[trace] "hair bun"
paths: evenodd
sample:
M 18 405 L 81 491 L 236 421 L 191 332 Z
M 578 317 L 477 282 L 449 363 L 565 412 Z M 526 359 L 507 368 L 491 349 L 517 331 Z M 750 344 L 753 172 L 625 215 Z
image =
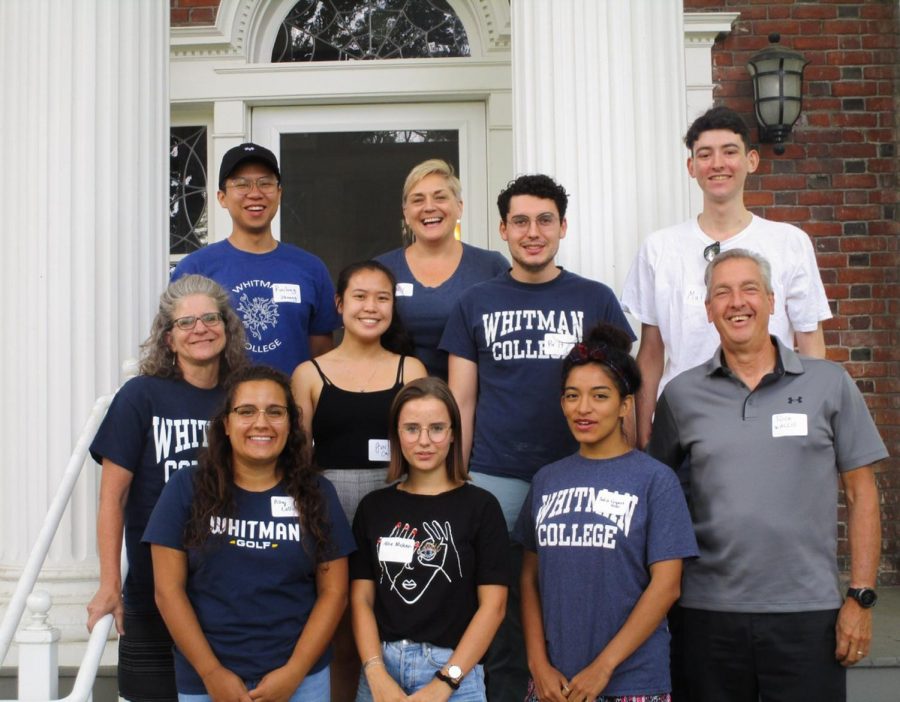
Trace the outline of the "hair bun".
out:
M 615 348 L 629 354 L 632 346 L 631 338 L 624 331 L 617 327 L 607 323 L 599 323 L 589 331 L 585 337 L 584 342 L 589 346 L 604 344 L 611 348 Z

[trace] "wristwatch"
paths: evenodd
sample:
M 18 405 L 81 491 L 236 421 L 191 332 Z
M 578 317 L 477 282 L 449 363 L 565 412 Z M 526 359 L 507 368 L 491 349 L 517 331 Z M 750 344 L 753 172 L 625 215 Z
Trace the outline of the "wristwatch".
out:
M 446 683 L 454 690 L 459 690 L 461 680 L 464 676 L 462 670 L 458 665 L 453 664 L 448 666 L 446 675 L 442 670 L 437 670 L 434 677 Z
M 877 601 L 877 594 L 875 590 L 867 587 L 857 588 L 849 587 L 847 593 L 847 597 L 853 598 L 863 608 L 868 609 L 874 607 Z

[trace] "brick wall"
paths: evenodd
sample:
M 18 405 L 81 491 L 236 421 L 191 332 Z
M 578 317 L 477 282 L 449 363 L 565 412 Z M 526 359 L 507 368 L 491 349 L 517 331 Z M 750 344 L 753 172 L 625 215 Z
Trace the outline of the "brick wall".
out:
M 898 191 L 898 146 L 900 142 L 900 76 L 898 70 L 898 4 L 896 0 L 840 0 L 833 2 L 734 0 L 684 0 L 685 11 L 736 11 L 742 13 L 731 33 L 719 39 L 713 50 L 715 101 L 739 110 L 755 128 L 747 58 L 768 44 L 768 33 L 780 32 L 782 46 L 802 52 L 811 63 L 805 68 L 803 113 L 795 126 L 784 156 L 774 156 L 771 145 L 761 145 L 761 167 L 748 182 L 747 205 L 761 216 L 797 224 L 812 237 L 835 318 L 825 324 L 829 359 L 842 362 L 864 393 L 892 457 L 876 467 L 882 499 L 883 534 L 882 583 L 900 585 L 900 326 L 900 292 L 898 242 L 900 219 Z M 846 569 L 846 525 L 841 522 L 842 564 Z
M 219 4 L 219 0 L 170 0 L 170 20 L 171 26 L 205 25 L 211 25 L 215 23 L 215 18 Z
M 748 57 L 768 44 L 768 33 L 780 32 L 782 46 L 801 51 L 810 62 L 805 71 L 803 112 L 783 156 L 775 156 L 770 145 L 761 145 L 761 167 L 748 182 L 747 205 L 761 216 L 797 224 L 812 237 L 835 317 L 825 325 L 829 357 L 844 364 L 864 393 L 892 457 L 876 467 L 883 504 L 882 583 L 900 585 L 900 321 L 900 253 L 900 198 L 897 193 L 900 167 L 900 81 L 898 41 L 900 14 L 896 0 L 839 0 L 828 2 L 749 0 L 684 0 L 685 11 L 739 11 L 741 15 L 732 32 L 717 42 L 713 51 L 715 99 L 743 113 L 752 126 L 752 89 L 746 67 Z M 172 26 L 213 24 L 219 0 L 171 0 Z M 846 567 L 846 528 L 842 521 L 840 532 Z

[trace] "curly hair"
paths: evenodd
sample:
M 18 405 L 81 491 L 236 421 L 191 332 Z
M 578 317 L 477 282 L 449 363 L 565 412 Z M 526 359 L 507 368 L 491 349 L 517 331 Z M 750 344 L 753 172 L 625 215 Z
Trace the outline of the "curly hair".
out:
M 400 355 L 413 355 L 415 349 L 411 338 L 403 325 L 398 313 L 396 299 L 396 293 L 397 281 L 392 272 L 380 262 L 373 260 L 369 260 L 350 264 L 341 270 L 336 281 L 335 292 L 336 303 L 342 301 L 351 279 L 357 273 L 363 271 L 376 271 L 382 273 L 388 280 L 392 298 L 392 317 L 390 325 L 380 338 L 381 344 L 387 350 Z
M 267 366 L 244 366 L 231 375 L 225 385 L 226 398 L 225 403 L 210 423 L 208 429 L 208 447 L 200 453 L 194 481 L 194 494 L 190 518 L 185 529 L 185 546 L 199 548 L 205 547 L 210 530 L 210 522 L 213 517 L 231 517 L 235 515 L 233 450 L 226 429 L 226 421 L 230 414 L 238 388 L 245 383 L 255 381 L 268 381 L 277 384 L 283 390 L 288 411 L 289 431 L 285 447 L 276 461 L 285 490 L 294 500 L 299 513 L 299 523 L 305 535 L 303 546 L 309 553 L 309 536 L 315 544 L 314 554 L 317 564 L 326 561 L 333 550 L 329 538 L 331 529 L 324 497 L 318 483 L 318 475 L 310 460 L 306 435 L 300 423 L 300 412 L 292 394 L 288 377 L 282 372 Z
M 568 196 L 564 188 L 547 175 L 539 174 L 523 175 L 510 182 L 504 190 L 498 195 L 497 204 L 501 220 L 505 223 L 509 210 L 512 197 L 519 195 L 530 195 L 542 199 L 549 199 L 555 202 L 560 220 L 564 219 L 567 210 Z
M 684 138 L 684 142 L 689 151 L 693 152 L 693 146 L 703 132 L 717 130 L 731 131 L 740 136 L 746 151 L 750 150 L 751 146 L 750 139 L 750 131 L 744 119 L 735 111 L 727 107 L 719 106 L 711 108 L 696 118 L 689 128 Z
M 618 327 L 605 323 L 600 323 L 588 332 L 583 342 L 575 345 L 563 361 L 561 390 L 564 394 L 569 374 L 574 367 L 595 363 L 605 368 L 622 398 L 636 393 L 642 383 L 641 373 L 635 360 L 630 354 L 632 343 L 628 335 Z
M 174 352 L 169 345 L 169 334 L 173 326 L 176 308 L 181 300 L 192 295 L 203 295 L 214 301 L 224 320 L 226 343 L 220 356 L 219 373 L 219 383 L 223 382 L 231 372 L 241 369 L 248 363 L 245 348 L 246 341 L 242 322 L 232 308 L 226 291 L 214 281 L 201 275 L 192 274 L 183 277 L 169 284 L 160 297 L 158 311 L 153 321 L 149 337 L 141 344 L 140 374 L 164 378 L 181 379 L 183 375 Z

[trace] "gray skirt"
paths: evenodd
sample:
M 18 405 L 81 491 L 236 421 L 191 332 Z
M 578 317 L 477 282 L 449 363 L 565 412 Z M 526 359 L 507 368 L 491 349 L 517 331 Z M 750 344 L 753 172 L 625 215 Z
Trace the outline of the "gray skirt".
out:
M 334 485 L 338 497 L 348 521 L 352 524 L 359 503 L 364 496 L 370 492 L 388 485 L 386 479 L 388 468 L 346 469 L 328 469 L 323 471 L 323 475 Z

